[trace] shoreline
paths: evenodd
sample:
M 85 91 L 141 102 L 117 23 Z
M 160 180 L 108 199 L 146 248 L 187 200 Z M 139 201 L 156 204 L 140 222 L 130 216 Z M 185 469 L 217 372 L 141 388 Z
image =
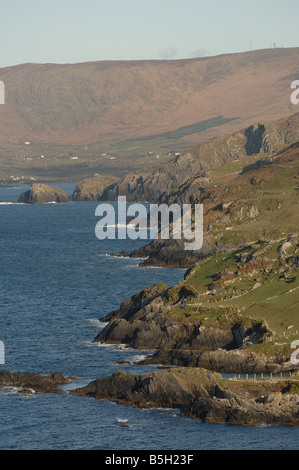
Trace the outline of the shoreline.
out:
M 200 323 L 192 324 L 186 319 L 181 325 L 169 320 L 162 300 L 168 287 L 159 283 L 124 300 L 118 310 L 112 312 L 100 320 L 107 323 L 93 341 L 101 344 L 123 344 L 140 352 L 145 349 L 156 351 L 135 364 L 136 366 L 153 365 L 158 366 L 158 371 L 141 374 L 127 374 L 120 370 L 111 376 L 94 381 L 84 388 L 73 390 L 74 394 L 109 400 L 135 407 L 167 407 L 171 406 L 180 408 L 182 415 L 200 419 L 206 422 L 223 422 L 242 425 L 270 424 L 299 426 L 299 368 L 289 362 L 288 358 L 269 357 L 243 349 L 226 347 L 231 343 L 231 332 L 226 332 L 219 329 L 203 328 Z M 171 380 L 177 373 L 181 375 L 185 387 L 191 377 L 191 381 L 198 380 L 198 373 L 208 377 L 210 395 L 194 405 L 193 386 L 189 389 L 184 388 L 184 405 L 179 401 L 169 401 L 165 396 L 180 395 L 180 386 Z M 221 397 L 210 390 L 215 390 L 214 377 L 218 386 L 225 385 L 225 390 Z M 252 397 L 247 394 L 247 388 L 255 387 L 256 396 Z M 158 380 L 157 390 L 151 392 L 151 384 Z M 198 349 L 192 347 L 195 341 L 202 347 Z M 141 386 L 141 396 L 135 393 Z M 237 395 L 231 395 L 231 388 L 235 391 Z M 225 378 L 225 374 L 236 375 Z M 272 391 L 265 397 L 267 389 Z M 170 348 L 170 344 L 178 346 Z M 120 360 L 119 364 L 127 363 Z
M 161 282 L 145 289 L 122 302 L 119 310 L 113 311 L 100 321 L 108 323 L 93 341 L 114 344 L 125 344 L 137 350 L 155 350 L 155 352 L 136 364 L 141 365 L 161 364 L 164 370 L 142 374 L 131 374 L 121 373 L 102 379 L 98 379 L 97 386 L 101 387 L 108 383 L 117 385 L 117 389 L 106 394 L 98 388 L 94 391 L 92 383 L 81 389 L 71 392 L 83 395 L 86 391 L 88 396 L 120 402 L 134 406 L 147 407 L 150 403 L 155 407 L 179 407 L 183 415 L 199 418 L 207 422 L 230 422 L 234 424 L 252 425 L 261 423 L 299 425 L 295 404 L 298 410 L 299 396 L 293 391 L 289 393 L 288 387 L 297 389 L 298 383 L 296 378 L 283 378 L 280 382 L 285 384 L 282 390 L 266 379 L 262 386 L 271 389 L 268 397 L 273 393 L 279 394 L 274 397 L 275 405 L 270 405 L 271 397 L 264 402 L 262 393 L 255 396 L 254 401 L 245 394 L 244 388 L 238 380 L 227 382 L 219 382 L 227 379 L 212 374 L 222 373 L 273 373 L 295 369 L 292 365 L 280 362 L 274 358 L 265 357 L 232 347 L 234 341 L 245 340 L 246 332 L 239 329 L 235 331 L 223 328 L 206 327 L 201 321 L 195 322 L 190 321 L 187 312 L 183 321 L 179 322 L 169 316 L 173 304 L 164 302 L 170 288 Z M 142 396 L 135 400 L 132 394 L 132 381 L 141 385 L 146 378 L 145 386 L 141 390 Z M 147 388 L 147 384 L 155 380 L 164 391 L 158 393 Z M 197 381 L 202 379 L 202 373 L 209 385 L 208 389 L 196 386 Z M 202 404 L 195 404 L 194 387 L 203 399 Z M 180 402 L 175 397 L 183 392 L 184 405 L 178 406 Z M 171 402 L 163 395 L 168 386 L 169 396 L 174 398 Z M 234 411 L 237 402 L 241 408 L 238 412 Z M 231 395 L 232 384 L 238 389 Z M 183 301 L 186 293 L 185 289 L 179 300 Z M 167 365 L 173 366 L 169 376 Z M 178 384 L 176 373 L 181 377 Z M 164 378 L 172 379 L 166 384 Z M 285 419 L 280 415 L 282 408 Z M 189 390 L 189 380 L 193 384 Z M 218 397 L 218 387 L 222 390 Z M 222 389 L 221 384 L 229 387 Z M 117 390 L 122 390 L 121 397 Z M 260 412 L 262 421 L 258 419 Z M 181 285 L 175 285 L 175 290 Z

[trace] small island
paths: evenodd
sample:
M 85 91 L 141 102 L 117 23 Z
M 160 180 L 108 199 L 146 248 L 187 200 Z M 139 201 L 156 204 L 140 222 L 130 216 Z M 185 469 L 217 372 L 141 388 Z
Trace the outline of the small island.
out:
M 59 188 L 50 186 L 43 184 L 37 183 L 33 183 L 29 191 L 22 192 L 18 200 L 18 203 L 33 204 L 58 203 L 62 203 L 69 202 L 69 198 L 66 192 Z

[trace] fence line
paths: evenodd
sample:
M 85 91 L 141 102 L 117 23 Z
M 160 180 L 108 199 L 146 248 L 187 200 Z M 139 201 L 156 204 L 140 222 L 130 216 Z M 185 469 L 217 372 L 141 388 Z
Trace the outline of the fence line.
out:
M 233 377 L 230 377 L 230 379 L 235 380 L 255 380 L 266 379 L 281 378 L 292 377 L 293 375 L 297 375 L 299 374 L 294 371 L 290 371 L 286 372 L 275 373 L 271 373 L 267 374 L 265 373 L 256 374 L 258 373 L 250 374 L 237 374 Z

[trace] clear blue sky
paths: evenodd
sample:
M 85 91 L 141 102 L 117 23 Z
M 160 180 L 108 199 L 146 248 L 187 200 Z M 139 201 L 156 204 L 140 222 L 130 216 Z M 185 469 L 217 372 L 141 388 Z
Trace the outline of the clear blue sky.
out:
M 251 40 L 253 49 L 269 48 L 272 41 L 276 46 L 299 47 L 298 0 L 145 0 L 0 0 L 1 25 L 0 30 L 1 51 L 0 56 L 0 67 L 30 62 L 41 63 L 72 63 L 99 60 L 111 60 L 168 59 L 215 55 L 249 50 Z

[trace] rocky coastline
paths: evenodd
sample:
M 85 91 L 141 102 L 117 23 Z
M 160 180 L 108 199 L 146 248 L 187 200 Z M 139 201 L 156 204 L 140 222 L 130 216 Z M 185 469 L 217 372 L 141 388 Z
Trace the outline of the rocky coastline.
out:
M 106 400 L 141 408 L 158 407 L 175 408 L 180 410 L 181 415 L 199 419 L 209 423 L 225 423 L 250 426 L 264 424 L 296 426 L 299 424 L 299 407 L 298 382 L 286 380 L 267 382 L 256 382 L 232 381 L 222 378 L 220 374 L 197 368 L 176 368 L 161 370 L 144 374 L 129 374 L 121 370 L 115 372 L 112 376 L 95 380 L 85 387 L 73 390 L 70 393 L 85 397 L 91 397 L 101 400 Z
M 100 319 L 107 324 L 93 341 L 114 344 L 121 344 L 138 349 L 157 349 L 154 353 L 135 365 L 157 365 L 159 370 L 145 374 L 129 374 L 121 370 L 108 377 L 97 379 L 85 387 L 73 390 L 73 394 L 108 400 L 136 407 L 163 407 L 180 409 L 182 415 L 212 423 L 221 422 L 240 425 L 273 424 L 299 426 L 299 368 L 290 362 L 289 358 L 279 355 L 268 356 L 251 352 L 241 346 L 249 339 L 261 337 L 265 332 L 262 324 L 255 328 L 228 330 L 217 328 L 206 328 L 198 322 L 188 322 L 188 318 L 182 323 L 173 321 L 169 316 L 169 307 L 165 306 L 163 300 L 168 288 L 165 284 L 159 283 L 124 300 L 118 309 Z M 252 379 L 224 378 L 222 374 L 237 374 L 251 375 Z
M 94 339 L 94 343 L 121 344 L 139 350 L 156 350 L 137 364 L 162 366 L 163 369 L 145 374 L 128 374 L 120 370 L 109 377 L 98 379 L 70 393 L 141 407 L 178 407 L 183 415 L 200 419 L 204 421 L 248 425 L 266 424 L 299 425 L 299 367 L 290 360 L 291 338 L 286 335 L 293 332 L 292 340 L 297 339 L 298 327 L 297 305 L 299 253 L 298 216 L 297 206 L 298 172 L 295 164 L 299 157 L 298 130 L 299 114 L 279 124 L 284 129 L 292 129 L 290 140 L 284 137 L 282 142 L 274 125 L 267 134 L 263 126 L 252 127 L 234 136 L 233 142 L 238 142 L 236 153 L 228 151 L 228 144 L 232 139 L 220 139 L 220 149 L 212 142 L 176 159 L 164 167 L 143 175 L 128 175 L 116 182 L 97 180 L 98 192 L 86 181 L 78 186 L 74 200 L 115 200 L 119 194 L 126 194 L 130 201 L 156 200 L 160 202 L 205 203 L 204 246 L 197 252 L 186 253 L 183 247 L 184 240 L 156 240 L 132 253 L 121 252 L 120 256 L 145 258 L 141 265 L 183 268 L 187 270 L 183 282 L 171 288 L 162 283 L 155 284 L 124 300 L 118 308 L 99 320 L 107 324 Z M 212 147 L 216 166 L 227 163 L 232 165 L 227 173 L 216 174 L 213 181 L 206 171 L 210 166 L 202 167 L 202 156 L 206 162 Z M 239 169 L 231 163 L 260 153 L 264 157 Z M 250 380 L 226 379 L 221 374 L 252 374 L 256 377 Z M 40 197 L 35 199 L 32 189 L 19 200 L 28 203 L 38 203 L 45 200 Z M 278 145 L 283 147 L 275 155 L 269 152 L 277 151 Z M 273 184 L 277 187 L 277 194 L 273 195 Z M 259 379 L 256 374 L 271 375 Z M 188 180 L 193 172 L 196 178 Z M 168 179 L 172 174 L 180 177 Z M 281 314 L 282 304 L 286 315 Z M 282 223 L 277 227 L 277 217 Z
M 159 283 L 124 300 L 119 308 L 102 318 L 107 324 L 94 340 L 110 343 L 122 343 L 135 348 L 157 348 L 157 351 L 138 364 L 148 364 L 160 366 L 157 370 L 141 374 L 130 374 L 122 370 L 116 371 L 113 375 L 95 380 L 83 387 L 70 389 L 69 393 L 78 396 L 106 400 L 139 408 L 160 407 L 179 409 L 182 416 L 193 418 L 209 423 L 223 423 L 252 426 L 263 424 L 289 426 L 299 426 L 299 368 L 284 359 L 277 357 L 270 358 L 258 354 L 248 353 L 246 349 L 238 348 L 248 334 L 262 334 L 262 328 L 258 331 L 234 331 L 228 332 L 220 329 L 208 330 L 198 324 L 194 325 L 186 323 L 179 325 L 172 321 L 166 322 L 161 301 L 168 289 L 165 284 Z M 61 385 L 70 384 L 75 377 L 65 377 L 60 373 L 44 376 L 39 374 L 3 371 L 0 375 L 0 387 L 18 387 L 21 394 L 44 393 L 64 393 Z M 254 374 L 255 378 L 224 378 L 224 373 L 235 373 L 238 371 L 242 374 Z M 271 378 L 255 376 L 262 373 L 271 374 Z M 280 372 L 280 377 L 273 377 Z
M 124 300 L 118 309 L 103 317 L 101 321 L 108 324 L 96 336 L 93 342 L 113 344 L 122 344 L 140 350 L 157 350 L 137 364 L 143 365 L 150 364 L 192 367 L 199 367 L 223 373 L 260 374 L 296 373 L 299 368 L 290 362 L 289 357 L 277 353 L 272 356 L 256 353 L 245 348 L 246 344 L 252 340 L 258 341 L 265 334 L 266 328 L 263 324 L 254 324 L 248 327 L 236 326 L 231 328 L 211 327 L 206 326 L 200 321 L 189 321 L 187 316 L 183 321 L 174 321 L 169 314 L 173 305 L 165 305 L 164 300 L 168 287 L 163 283 L 158 283 Z

